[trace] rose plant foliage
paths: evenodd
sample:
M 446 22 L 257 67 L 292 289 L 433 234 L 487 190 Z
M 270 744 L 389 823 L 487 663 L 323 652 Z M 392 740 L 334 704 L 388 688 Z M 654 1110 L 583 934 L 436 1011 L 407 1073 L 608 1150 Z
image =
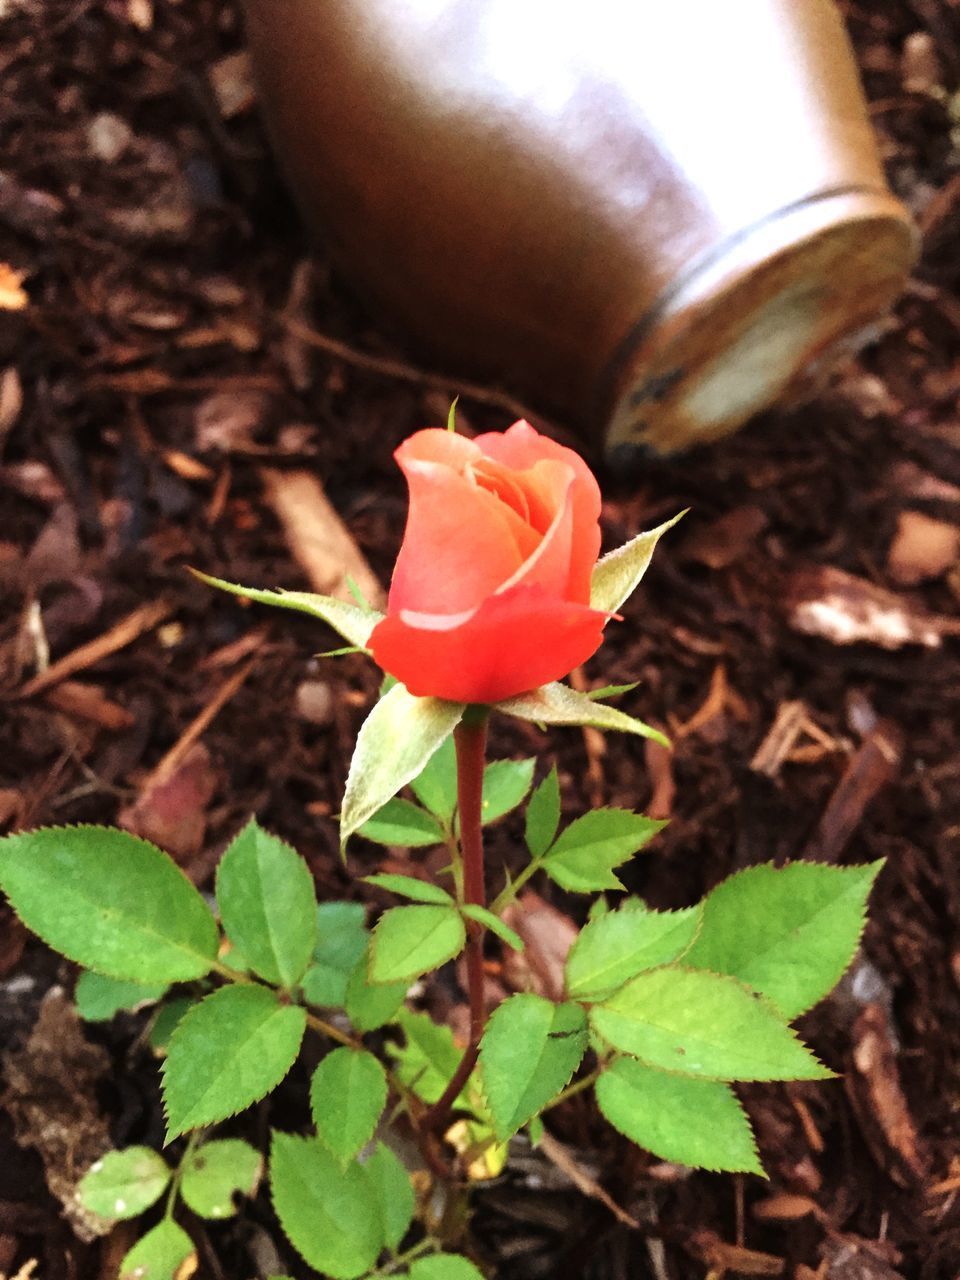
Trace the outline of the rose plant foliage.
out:
M 213 907 L 162 850 L 125 832 L 92 826 L 17 833 L 0 841 L 0 886 L 27 926 L 83 969 L 75 993 L 80 1016 L 98 1022 L 124 1009 L 151 1008 L 149 1042 L 161 1059 L 168 1151 L 136 1146 L 103 1153 L 77 1187 L 85 1208 L 105 1223 L 145 1214 L 145 1232 L 120 1264 L 121 1280 L 183 1280 L 197 1265 L 195 1245 L 179 1220 L 182 1205 L 208 1220 L 230 1217 L 266 1176 L 276 1217 L 302 1261 L 315 1272 L 339 1279 L 399 1273 L 415 1280 L 477 1280 L 480 1269 L 463 1255 L 463 1212 L 434 1220 L 430 1196 L 415 1197 L 409 1169 L 409 1132 L 420 1148 L 418 1163 L 456 1195 L 463 1182 L 496 1175 L 517 1132 L 538 1143 L 547 1114 L 572 1094 L 592 1089 L 605 1122 L 660 1158 L 710 1169 L 763 1173 L 751 1127 L 733 1086 L 739 1081 L 829 1078 L 830 1074 L 789 1025 L 833 988 L 859 945 L 868 893 L 880 865 L 841 868 L 813 863 L 751 866 L 718 885 L 700 902 L 660 912 L 625 890 L 620 871 L 664 825 L 631 810 L 603 808 L 565 819 L 557 768 L 538 772 L 535 759 L 485 762 L 487 721 L 501 713 L 548 726 L 589 725 L 667 741 L 659 731 L 607 703 L 633 686 L 578 693 L 561 680 L 596 651 L 672 520 L 600 558 L 600 493 L 583 459 L 522 423 L 468 440 L 451 431 L 422 430 L 403 443 L 395 455 L 410 490 L 409 514 L 385 613 L 309 592 L 260 590 L 197 575 L 238 596 L 316 616 L 380 665 L 388 679 L 358 736 L 340 816 L 341 845 L 356 833 L 370 843 L 413 849 L 444 845 L 449 864 L 439 878 L 372 873 L 366 882 L 403 903 L 382 909 L 372 928 L 361 903 L 316 901 L 313 879 L 299 854 L 252 820 L 233 838 L 218 866 Z M 486 950 L 524 947 L 502 915 L 537 873 L 570 893 L 596 895 L 566 962 L 563 1000 L 518 991 L 488 1012 L 483 974 Z M 308 1033 L 325 1049 L 305 1088 L 302 1131 L 274 1131 L 267 1152 L 210 1130 L 270 1094 L 298 1065 Z M 417 1008 L 412 984 L 463 953 L 471 1023 L 465 1044 Z M 523 807 L 524 861 L 488 896 L 482 829 Z

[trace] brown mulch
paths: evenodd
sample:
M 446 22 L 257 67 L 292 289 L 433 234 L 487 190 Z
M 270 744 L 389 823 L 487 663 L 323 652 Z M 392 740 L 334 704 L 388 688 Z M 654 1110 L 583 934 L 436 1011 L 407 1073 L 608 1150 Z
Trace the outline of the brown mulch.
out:
M 771 1181 L 686 1173 L 630 1148 L 579 1098 L 552 1114 L 551 1129 L 582 1179 L 592 1180 L 643 1229 L 634 1231 L 541 1154 L 518 1149 L 504 1176 L 476 1194 L 472 1238 L 477 1257 L 503 1278 L 785 1275 L 801 1280 L 953 1280 L 960 1272 L 960 559 L 960 303 L 960 9 L 949 0 L 846 4 L 891 181 L 919 220 L 926 250 L 913 284 L 875 342 L 808 405 L 770 415 L 729 441 L 679 460 L 622 462 L 604 478 L 606 538 L 611 545 L 687 506 L 692 509 L 583 678 L 590 683 L 642 681 L 622 705 L 672 731 L 673 758 L 636 742 L 500 725 L 495 750 L 557 752 L 569 811 L 599 802 L 643 807 L 674 820 L 629 878 L 655 905 L 684 905 L 737 866 L 803 855 L 850 862 L 886 857 L 861 955 L 841 987 L 802 1027 L 843 1083 L 746 1090 Z M 362 310 L 319 246 L 313 255 L 280 183 L 242 77 L 242 37 L 234 7 L 210 0 L 0 0 L 0 264 L 0 432 L 0 831 L 51 823 L 123 821 L 165 843 L 203 885 L 226 841 L 250 811 L 304 852 L 324 897 L 358 893 L 337 860 L 335 821 L 354 735 L 377 688 L 377 672 L 359 656 L 318 662 L 331 637 L 304 618 L 249 610 L 196 584 L 185 565 L 256 585 L 309 585 L 281 495 L 314 475 L 382 584 L 387 582 L 403 524 L 404 492 L 390 452 L 414 428 L 443 421 L 454 381 L 424 376 L 397 334 Z M 37 1258 L 39 1280 L 94 1280 L 115 1274 L 118 1240 L 82 1243 L 62 1213 L 36 1149 L 16 1145 L 10 1114 L 0 1109 L 0 1275 Z M 141 1020 L 87 1032 L 117 1068 L 89 1090 L 116 1143 L 161 1141 L 155 1065 L 138 1040 Z M 49 987 L 73 975 L 0 912 L 0 1046 L 23 1046 Z M 209 1276 L 304 1275 L 260 1197 L 243 1219 L 201 1232 L 201 1267 Z M 503 411 L 464 397 L 460 417 L 470 427 L 506 426 Z M 515 823 L 491 836 L 491 863 L 510 857 Z M 584 904 L 554 893 L 551 906 L 580 920 Z M 375 852 L 358 850 L 352 867 L 370 866 Z

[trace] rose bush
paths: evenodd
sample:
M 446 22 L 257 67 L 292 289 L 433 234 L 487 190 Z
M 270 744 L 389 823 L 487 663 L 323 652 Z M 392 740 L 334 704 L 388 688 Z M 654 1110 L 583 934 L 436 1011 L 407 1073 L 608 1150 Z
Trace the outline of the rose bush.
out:
M 387 614 L 375 627 L 368 643 L 375 660 L 414 694 L 471 703 L 493 703 L 561 678 L 596 652 L 609 614 L 589 607 L 591 577 L 600 549 L 600 494 L 596 480 L 580 456 L 520 421 L 503 433 L 493 432 L 470 439 L 439 429 L 422 430 L 405 441 L 394 454 L 409 487 L 409 515 L 389 594 Z

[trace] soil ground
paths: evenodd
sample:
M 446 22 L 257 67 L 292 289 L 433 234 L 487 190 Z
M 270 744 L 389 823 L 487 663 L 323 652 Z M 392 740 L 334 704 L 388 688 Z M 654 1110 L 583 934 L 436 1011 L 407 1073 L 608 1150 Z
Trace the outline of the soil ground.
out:
M 673 758 L 629 740 L 495 726 L 494 753 L 556 753 L 569 813 L 599 802 L 636 806 L 673 820 L 631 872 L 629 887 L 659 906 L 683 906 L 738 866 L 803 855 L 850 863 L 886 857 L 861 954 L 843 985 L 801 1028 L 843 1082 L 745 1090 L 771 1180 L 692 1174 L 631 1149 L 579 1098 L 552 1114 L 551 1126 L 588 1193 L 542 1154 L 517 1149 L 502 1177 L 477 1192 L 468 1249 L 498 1277 L 685 1278 L 729 1273 L 837 1280 L 953 1279 L 960 1274 L 960 627 L 960 424 L 960 94 L 960 9 L 949 0 L 846 4 L 891 182 L 919 219 L 925 249 L 915 279 L 876 342 L 805 406 L 772 414 L 712 449 L 603 476 L 608 545 L 691 507 L 583 680 L 641 683 L 622 705 L 673 732 Z M 190 579 L 188 563 L 239 582 L 307 587 L 320 573 L 303 544 L 303 475 L 317 478 L 380 582 L 388 582 L 406 501 L 390 452 L 413 429 L 442 422 L 456 383 L 360 306 L 319 245 L 312 251 L 281 185 L 245 82 L 238 14 L 218 0 L 51 0 L 46 4 L 0 1 L 0 260 L 23 274 L 24 308 L 9 277 L 0 327 L 0 823 L 7 830 L 48 823 L 123 822 L 169 846 L 202 886 L 226 841 L 251 811 L 308 857 L 324 897 L 359 894 L 337 859 L 335 815 L 354 738 L 379 678 L 362 656 L 317 662 L 332 637 L 305 619 L 245 609 Z M 0 1274 L 36 1258 L 40 1280 L 107 1280 L 129 1236 L 81 1243 L 50 1190 L 73 1158 L 71 1124 L 105 1125 L 114 1143 L 160 1142 L 156 1064 L 141 1043 L 142 1016 L 85 1032 L 107 1059 L 68 1036 L 41 1056 L 51 1108 L 74 1096 L 73 1113 L 25 1148 L 14 1141 L 15 1098 L 0 1113 Z M 0 1045 L 22 1046 L 50 989 L 75 976 L 4 914 L 0 918 Z M 240 1219 L 201 1231 L 201 1270 L 216 1278 L 305 1272 L 282 1240 L 263 1194 Z M 545 939 L 531 949 L 549 982 L 551 939 L 582 919 L 583 903 L 541 886 Z M 494 395 L 460 401 L 466 428 L 505 427 L 509 410 Z M 435 1016 L 463 1017 L 453 977 L 427 996 Z M 517 828 L 508 821 L 492 834 L 490 864 L 513 858 Z M 72 670 L 34 682 L 46 664 L 79 652 Z M 596 1195 L 598 1187 L 643 1229 L 628 1227 Z M 358 846 L 350 869 L 371 868 L 376 851 Z M 259 1111 L 237 1131 L 263 1136 L 267 1120 Z

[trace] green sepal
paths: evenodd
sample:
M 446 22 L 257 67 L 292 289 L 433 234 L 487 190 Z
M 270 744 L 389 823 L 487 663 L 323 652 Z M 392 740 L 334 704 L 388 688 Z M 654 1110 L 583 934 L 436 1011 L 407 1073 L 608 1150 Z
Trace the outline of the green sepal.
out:
M 653 740 L 670 749 L 670 741 L 663 733 L 649 725 L 601 702 L 597 702 L 565 685 L 554 682 L 514 698 L 495 703 L 495 709 L 505 714 L 542 725 L 591 726 L 602 730 L 619 731 Z
M 677 523 L 687 513 L 683 510 L 670 520 L 652 530 L 641 533 L 625 544 L 602 557 L 594 568 L 591 581 L 590 603 L 592 608 L 612 613 L 616 613 L 637 587 L 645 574 L 660 537 Z
M 271 606 L 301 612 L 322 620 L 356 648 L 366 652 L 370 634 L 384 615 L 363 605 L 354 604 L 323 595 L 306 592 L 250 588 L 211 576 L 194 569 L 189 569 L 193 576 L 206 584 L 238 597 Z
M 418 775 L 438 748 L 453 732 L 465 709 L 465 705 L 434 698 L 416 698 L 401 684 L 396 684 L 374 707 L 359 732 L 348 775 L 340 820 L 341 851 L 350 836 L 379 811 L 400 789 Z

